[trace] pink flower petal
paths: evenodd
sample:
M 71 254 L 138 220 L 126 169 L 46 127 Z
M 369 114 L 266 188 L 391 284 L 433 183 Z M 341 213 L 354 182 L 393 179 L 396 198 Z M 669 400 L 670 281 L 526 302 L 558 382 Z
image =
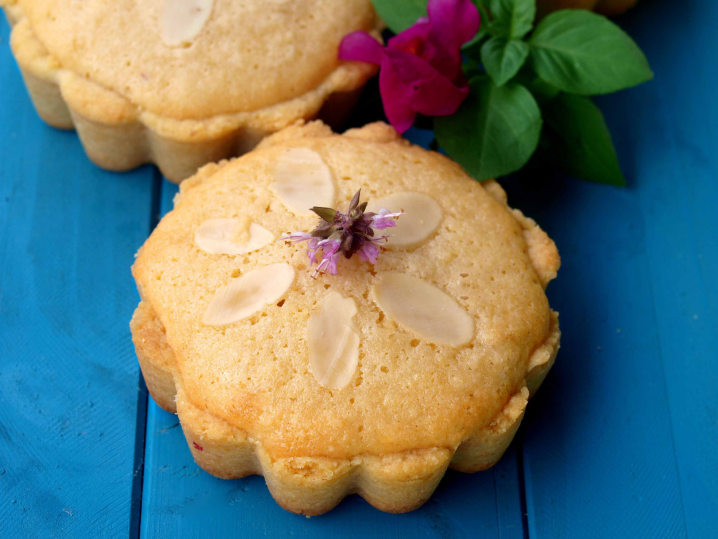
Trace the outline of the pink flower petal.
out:
M 451 80 L 455 80 L 461 73 L 461 58 L 460 45 L 456 46 L 451 38 L 446 39 L 438 34 L 432 22 L 422 22 L 415 25 L 402 32 L 388 41 L 387 48 L 401 50 L 412 54 L 424 59 L 445 76 Z
M 412 125 L 416 116 L 411 103 L 414 91 L 411 85 L 406 83 L 399 75 L 398 70 L 393 62 L 389 58 L 385 56 L 382 65 L 379 77 L 379 83 L 383 106 L 387 118 L 393 127 L 401 134 L 408 130 Z
M 345 36 L 341 42 L 339 47 L 338 56 L 339 60 L 359 61 L 377 65 L 381 64 L 383 47 L 376 39 L 367 33 L 362 31 L 356 31 Z
M 417 113 L 429 116 L 442 116 L 454 114 L 470 91 L 462 71 L 461 46 L 472 39 L 478 31 L 480 23 L 479 13 L 472 0 L 429 0 L 427 8 L 428 18 L 420 18 L 415 25 L 389 40 L 386 49 L 365 32 L 355 32 L 345 37 L 340 46 L 339 59 L 361 61 L 381 65 L 379 84 L 385 112 L 389 120 L 398 132 L 403 133 L 412 125 Z
M 425 52 L 422 58 L 427 61 L 440 73 L 450 80 L 456 83 L 463 79 L 462 62 L 460 47 L 452 49 L 447 47 L 441 43 L 441 38 L 433 30 L 426 41 Z
M 413 120 L 416 113 L 432 116 L 442 116 L 454 114 L 469 92 L 467 85 L 457 86 L 423 59 L 401 50 L 386 49 L 380 76 L 380 88 L 387 117 L 398 132 L 405 131 Z
M 431 25 L 427 18 L 423 18 L 418 22 L 402 32 L 389 39 L 387 43 L 387 47 L 399 49 L 419 55 L 413 48 L 427 40 L 431 30 Z
M 477 8 L 471 0 L 429 0 L 427 10 L 433 29 L 451 48 L 459 48 L 465 43 L 473 39 L 480 27 L 480 16 Z
M 413 106 L 415 111 L 427 116 L 448 116 L 454 114 L 469 94 L 469 86 L 459 87 L 456 86 L 443 76 L 438 75 L 435 79 L 421 83 L 413 99 Z

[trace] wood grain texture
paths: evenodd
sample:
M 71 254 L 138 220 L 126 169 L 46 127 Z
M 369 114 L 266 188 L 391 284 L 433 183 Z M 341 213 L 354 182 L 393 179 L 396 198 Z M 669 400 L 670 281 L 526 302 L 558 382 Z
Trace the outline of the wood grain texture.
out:
M 718 286 L 718 155 L 718 102 L 715 98 L 718 5 L 710 0 L 695 0 L 678 6 L 665 0 L 645 1 L 619 21 L 644 49 L 657 76 L 654 81 L 638 88 L 601 99 L 630 186 L 623 190 L 556 178 L 539 178 L 509 182 L 509 200 L 537 219 L 557 242 L 564 263 L 558 278 L 549 288 L 550 301 L 560 312 L 563 334 L 560 357 L 524 421 L 524 460 L 530 537 L 715 537 L 718 529 L 718 429 L 716 387 L 718 383 Z
M 139 372 L 127 326 L 137 297 L 129 270 L 133 255 L 148 233 L 153 171 L 146 168 L 124 176 L 102 172 L 87 160 L 74 133 L 50 129 L 35 115 L 8 47 L 9 27 L 0 16 L 0 536 L 6 538 L 60 537 L 87 538 L 128 536 L 131 513 Z
M 718 80 L 717 48 L 718 3 L 710 0 L 693 0 L 666 15 L 673 5 L 666 0 L 646 2 L 643 16 L 633 13 L 625 21 L 626 27 L 650 53 L 658 84 L 648 85 L 634 95 L 619 95 L 603 104 L 611 123 L 626 122 L 625 128 L 619 131 L 617 142 L 632 159 L 627 165 L 636 179 L 637 199 L 646 224 L 646 252 L 651 292 L 655 308 L 655 329 L 660 343 L 687 534 L 691 537 L 714 537 L 718 532 L 718 337 L 718 139 L 718 102 L 715 90 Z M 662 36 L 671 31 L 674 37 L 667 42 Z M 636 121 L 625 122 L 628 115 Z
M 666 389 L 645 252 L 645 227 L 636 200 L 629 191 L 577 182 L 537 178 L 537 184 L 509 185 L 509 200 L 521 200 L 529 215 L 537 217 L 557 243 L 564 259 L 559 278 L 548 287 L 551 305 L 561 313 L 562 346 L 557 363 L 529 409 L 524 426 L 524 461 L 529 528 L 531 537 L 656 537 L 667 531 L 669 537 L 685 536 L 678 477 Z
M 718 104 L 715 98 L 718 4 L 710 0 L 676 3 L 650 0 L 618 20 L 646 51 L 657 79 L 639 88 L 600 99 L 629 181 L 628 189 L 617 189 L 529 171 L 505 182 L 510 202 L 538 220 L 559 245 L 564 265 L 548 291 L 553 306 L 561 312 L 563 342 L 555 367 L 531 404 L 516 442 L 493 470 L 473 475 L 449 473 L 432 500 L 415 513 L 387 516 L 353 496 L 325 516 L 308 519 L 284 512 L 273 501 L 260 476 L 228 482 L 210 477 L 194 464 L 176 418 L 149 402 L 144 443 L 143 389 L 127 326 L 137 298 L 129 271 L 133 253 L 145 239 L 157 213 L 152 197 L 167 212 L 176 186 L 158 183 L 152 168 L 121 175 L 102 172 L 87 161 L 73 132 L 58 132 L 42 124 L 32 109 L 7 46 L 8 27 L 0 21 L 0 537 L 116 537 L 140 535 L 147 538 L 296 536 L 305 537 L 525 537 L 715 537 L 718 524 L 718 338 Z M 427 146 L 432 134 L 415 130 L 412 139 Z
M 289 513 L 280 508 L 271 497 L 262 478 L 257 476 L 231 481 L 214 478 L 197 467 L 190 454 L 176 417 L 164 411 L 151 401 L 149 408 L 141 536 L 156 538 L 197 537 L 280 537 L 291 535 L 297 537 L 438 537 L 445 538 L 482 537 L 516 539 L 523 537 L 518 500 L 512 501 L 509 496 L 518 494 L 518 479 L 511 458 L 514 454 L 510 451 L 505 459 L 491 471 L 472 475 L 449 472 L 432 499 L 416 512 L 400 515 L 381 513 L 356 496 L 350 497 L 329 513 L 318 517 L 307 518 Z

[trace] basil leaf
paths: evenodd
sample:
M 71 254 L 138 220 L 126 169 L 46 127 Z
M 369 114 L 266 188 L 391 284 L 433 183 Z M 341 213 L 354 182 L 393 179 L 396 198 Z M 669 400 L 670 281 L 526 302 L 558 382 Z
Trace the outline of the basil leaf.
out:
M 511 83 L 501 87 L 496 86 L 490 78 L 483 75 L 473 78 L 470 83 L 472 91 L 455 115 L 434 118 L 435 135 L 440 144 L 452 158 L 459 162 L 474 178 L 481 181 L 508 174 L 521 168 L 529 159 L 537 147 L 542 123 L 539 107 L 529 91 L 519 84 Z
M 604 17 L 582 10 L 563 10 L 552 13 L 540 22 L 530 39 L 532 67 L 540 77 L 565 92 L 582 95 L 605 94 L 633 86 L 652 79 L 653 75 L 647 60 L 635 42 L 617 26 Z
M 541 106 L 545 123 L 537 157 L 572 176 L 591 181 L 620 186 L 626 185 L 610 134 L 601 111 L 588 97 L 563 94 Z
M 526 87 L 532 94 L 540 105 L 544 101 L 555 98 L 561 91 L 557 88 L 541 79 L 536 75 L 531 66 L 527 62 L 519 71 L 513 80 L 518 83 Z
M 560 93 L 559 89 L 537 77 L 525 84 L 525 85 L 538 101 L 540 103 L 545 100 L 552 99 Z
M 381 18 L 394 33 L 400 33 L 416 23 L 418 18 L 427 16 L 427 0 L 372 0 L 375 9 Z
M 516 74 L 524 63 L 529 54 L 529 46 L 523 41 L 515 39 L 509 39 L 502 37 L 493 37 L 484 44 L 481 49 L 481 58 L 486 71 L 494 81 L 497 86 L 502 86 Z
M 505 37 L 512 39 L 520 38 L 527 34 L 532 28 L 536 13 L 536 0 L 477 0 L 485 9 L 482 13 L 483 16 L 487 9 L 490 14 L 490 18 L 482 18 L 482 22 L 488 23 L 488 29 L 494 36 Z

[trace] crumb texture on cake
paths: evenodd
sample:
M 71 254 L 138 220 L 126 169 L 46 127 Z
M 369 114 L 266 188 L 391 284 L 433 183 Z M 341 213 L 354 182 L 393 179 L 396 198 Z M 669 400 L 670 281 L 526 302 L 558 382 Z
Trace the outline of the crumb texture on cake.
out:
M 533 394 L 555 359 L 560 337 L 557 315 L 550 310 L 543 288 L 558 267 L 556 246 L 531 231 L 539 227 L 509 210 L 502 190 L 494 181 L 481 185 L 446 157 L 408 144 L 387 126 L 377 123 L 339 137 L 316 122 L 290 128 L 265 140 L 256 151 L 232 161 L 208 167 L 183 185 L 174 210 L 165 217 L 139 252 L 133 271 L 142 300 L 133 321 L 133 334 L 144 373 L 164 372 L 164 383 L 147 383 L 162 389 L 158 403 L 170 411 L 177 411 L 195 460 L 210 473 L 227 478 L 262 473 L 278 503 L 293 511 L 312 515 L 328 510 L 347 494 L 357 492 L 382 510 L 403 511 L 415 508 L 428 498 L 448 466 L 467 472 L 488 468 L 498 460 L 519 426 L 529 394 Z M 443 219 L 431 238 L 414 249 L 385 251 L 374 267 L 356 257 L 341 261 L 339 274 L 313 278 L 304 247 L 275 242 L 255 252 L 234 256 L 209 254 L 194 244 L 195 229 L 207 219 L 245 217 L 279 237 L 288 232 L 312 229 L 316 218 L 293 214 L 271 191 L 276 163 L 292 148 L 308 148 L 318 153 L 332 172 L 341 209 L 359 188 L 366 199 L 409 191 L 431 196 L 442 207 Z M 404 273 L 425 281 L 449 296 L 474 320 L 474 338 L 459 345 L 437 344 L 392 321 L 375 302 L 371 290 L 376 279 L 387 273 Z M 332 389 L 322 386 L 311 371 L 307 348 L 307 323 L 316 307 L 333 292 L 354 301 L 358 310 L 352 319 L 360 338 L 358 364 L 346 386 Z M 202 315 L 218 289 L 258 266 L 287 263 L 296 269 L 295 281 L 282 299 L 233 324 L 212 327 L 201 323 Z

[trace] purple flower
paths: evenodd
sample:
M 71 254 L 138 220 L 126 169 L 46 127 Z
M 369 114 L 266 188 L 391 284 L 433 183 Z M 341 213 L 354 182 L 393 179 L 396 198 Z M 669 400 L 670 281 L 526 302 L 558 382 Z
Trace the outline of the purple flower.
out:
M 379 253 L 380 255 L 380 250 L 375 241 L 371 241 L 364 244 L 363 246 L 358 252 L 361 259 L 372 264 L 376 264 Z
M 308 233 L 302 232 L 296 232 L 293 234 L 280 238 L 280 240 L 284 240 L 294 244 L 309 241 L 307 252 L 307 254 L 310 260 L 310 264 L 313 265 L 316 261 L 317 254 L 320 249 L 319 246 L 319 238 L 317 238 Z
M 323 259 L 318 266 L 315 275 L 321 273 L 327 273 L 335 275 L 337 274 L 337 265 L 340 255 L 341 241 L 338 239 L 329 239 L 318 242 L 323 252 Z
M 358 252 L 361 259 L 372 264 L 376 263 L 381 250 L 378 243 L 386 241 L 387 237 L 374 237 L 374 229 L 383 229 L 395 226 L 395 220 L 401 213 L 390 213 L 385 209 L 381 209 L 378 214 L 366 212 L 367 202 L 360 203 L 360 190 L 353 197 L 346 214 L 342 213 L 330 208 L 315 207 L 311 210 L 321 218 L 318 225 L 311 233 L 297 232 L 279 239 L 292 243 L 308 242 L 307 254 L 312 266 L 319 260 L 314 276 L 322 273 L 337 274 L 339 260 L 341 255 L 348 259 Z
M 395 219 L 401 215 L 401 212 L 395 213 L 391 213 L 385 208 L 381 208 L 378 213 L 372 217 L 372 222 L 371 227 L 375 229 L 382 230 L 391 227 L 395 227 L 396 225 Z
M 471 0 L 429 0 L 427 7 L 428 18 L 421 18 L 411 27 L 390 39 L 385 48 L 370 35 L 360 31 L 346 35 L 339 46 L 339 59 L 361 61 L 381 66 L 379 82 L 385 112 L 390 122 L 399 133 L 403 133 L 412 125 L 417 114 L 432 116 L 444 116 L 454 114 L 469 93 L 469 87 L 461 68 L 461 46 L 475 37 L 480 25 L 480 18 L 477 8 Z

